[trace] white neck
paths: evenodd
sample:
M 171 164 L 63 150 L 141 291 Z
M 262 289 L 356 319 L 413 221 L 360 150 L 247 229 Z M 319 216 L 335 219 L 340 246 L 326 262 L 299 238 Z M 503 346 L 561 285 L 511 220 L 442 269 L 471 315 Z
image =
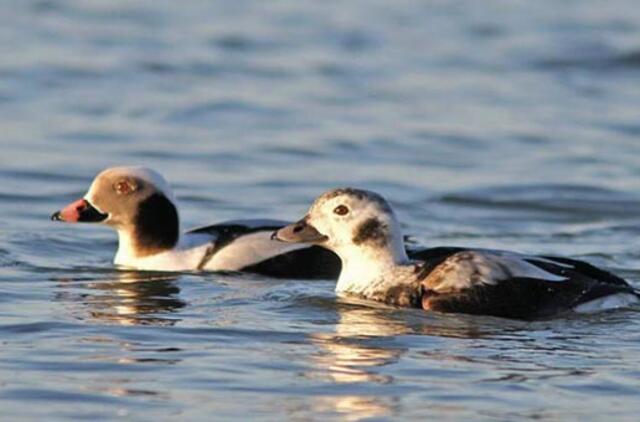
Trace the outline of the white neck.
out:
M 384 247 L 376 245 L 351 245 L 334 250 L 340 256 L 342 263 L 342 269 L 336 287 L 336 292 L 353 293 L 369 296 L 371 292 L 394 283 L 395 275 L 398 271 L 403 272 L 411 263 L 406 254 L 403 243 L 397 239 L 393 239 L 390 245 Z
M 116 264 L 127 265 L 145 256 L 156 255 L 167 251 L 165 250 L 161 250 L 151 254 L 146 254 L 141 251 L 135 237 L 135 230 L 132 226 L 128 225 L 123 227 L 117 227 L 119 241 L 118 250 L 116 254 L 115 261 Z M 178 247 L 182 242 L 183 234 L 180 234 L 175 246 L 174 249 Z
M 118 237 L 118 249 L 114 261 L 116 265 L 131 266 L 137 260 L 138 254 L 134 236 L 134 229 L 131 227 L 117 227 Z

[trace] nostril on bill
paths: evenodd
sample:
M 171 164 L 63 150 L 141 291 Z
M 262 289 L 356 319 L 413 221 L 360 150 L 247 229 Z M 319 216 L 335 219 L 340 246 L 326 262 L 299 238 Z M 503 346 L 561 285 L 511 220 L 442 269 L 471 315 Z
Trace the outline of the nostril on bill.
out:
M 302 225 L 298 225 L 293 228 L 293 233 L 297 233 L 301 232 L 304 228 Z

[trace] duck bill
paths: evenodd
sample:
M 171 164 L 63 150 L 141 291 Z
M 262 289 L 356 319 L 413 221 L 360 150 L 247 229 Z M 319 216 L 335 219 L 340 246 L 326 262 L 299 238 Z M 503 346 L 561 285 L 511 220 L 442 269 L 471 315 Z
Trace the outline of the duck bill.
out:
M 85 199 L 80 199 L 73 202 L 51 216 L 51 220 L 58 221 L 62 221 L 71 223 L 82 222 L 86 222 L 95 223 L 104 221 L 108 216 L 108 214 L 104 214 L 99 211 Z
M 308 217 L 305 218 L 295 223 L 286 226 L 276 231 L 272 235 L 272 239 L 292 243 L 321 243 L 327 241 L 328 237 L 322 234 L 314 227 L 308 223 Z

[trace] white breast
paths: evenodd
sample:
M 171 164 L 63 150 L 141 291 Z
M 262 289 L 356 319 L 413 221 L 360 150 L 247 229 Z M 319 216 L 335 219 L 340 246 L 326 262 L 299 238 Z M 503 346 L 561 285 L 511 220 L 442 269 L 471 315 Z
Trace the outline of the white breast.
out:
M 168 271 L 189 271 L 196 270 L 209 245 L 214 238 L 207 234 L 185 234 L 180 237 L 178 244 L 171 250 L 153 255 L 139 258 L 133 254 L 132 248 L 128 247 L 129 243 L 121 240 L 119 248 L 114 261 L 116 265 L 143 270 Z

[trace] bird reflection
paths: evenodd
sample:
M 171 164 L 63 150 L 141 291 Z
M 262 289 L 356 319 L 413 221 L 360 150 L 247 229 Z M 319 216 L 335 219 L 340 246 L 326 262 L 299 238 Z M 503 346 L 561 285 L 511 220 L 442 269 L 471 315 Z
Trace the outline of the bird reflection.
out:
M 372 308 L 345 306 L 340 306 L 338 310 L 339 318 L 333 333 L 315 333 L 311 335 L 312 342 L 320 346 L 321 352 L 314 356 L 313 360 L 319 371 L 313 376 L 327 377 L 333 381 L 341 383 L 370 382 L 392 382 L 390 377 L 377 374 L 375 369 L 383 365 L 396 362 L 407 349 L 390 346 L 386 347 L 379 345 L 374 341 L 376 337 L 389 337 L 406 333 L 410 329 L 400 321 L 392 318 L 383 310 Z
M 180 290 L 174 283 L 177 277 L 169 274 L 128 271 L 108 272 L 107 277 L 64 278 L 55 279 L 65 289 L 56 295 L 56 299 L 72 305 L 74 314 L 80 313 L 79 318 L 95 320 L 105 323 L 113 323 L 121 325 L 173 325 L 180 320 L 170 315 L 183 307 L 187 304 L 177 297 Z
M 346 420 L 357 420 L 373 418 L 384 418 L 393 416 L 400 402 L 400 397 L 392 395 L 362 395 L 360 386 L 373 384 L 392 385 L 396 382 L 393 370 L 385 367 L 398 363 L 409 350 L 411 339 L 403 340 L 397 336 L 431 336 L 475 339 L 494 335 L 498 330 L 504 333 L 505 327 L 477 323 L 473 318 L 430 315 L 422 312 L 414 312 L 353 300 L 340 300 L 337 305 L 338 318 L 333 332 L 319 332 L 311 335 L 311 341 L 318 347 L 318 351 L 310 356 L 313 368 L 304 375 L 305 377 L 341 385 L 341 394 L 314 397 L 314 410 L 320 412 L 339 413 Z M 445 354 L 437 358 L 456 360 L 455 356 L 449 357 Z M 352 383 L 353 389 L 343 387 Z
M 393 345 L 393 337 L 408 333 L 411 329 L 400 319 L 395 319 L 388 309 L 355 306 L 351 304 L 338 304 L 338 320 L 332 333 L 313 333 L 310 340 L 319 347 L 319 351 L 311 356 L 314 369 L 304 375 L 307 377 L 340 384 L 362 384 L 366 383 L 389 384 L 395 382 L 392 375 L 380 373 L 380 369 L 384 366 L 397 362 L 409 349 Z M 369 418 L 377 418 L 390 416 L 397 400 L 392 397 L 379 397 L 356 394 L 343 394 L 339 395 L 318 396 L 314 400 L 314 410 L 320 412 L 336 412 L 344 416 L 346 420 L 357 420 Z

